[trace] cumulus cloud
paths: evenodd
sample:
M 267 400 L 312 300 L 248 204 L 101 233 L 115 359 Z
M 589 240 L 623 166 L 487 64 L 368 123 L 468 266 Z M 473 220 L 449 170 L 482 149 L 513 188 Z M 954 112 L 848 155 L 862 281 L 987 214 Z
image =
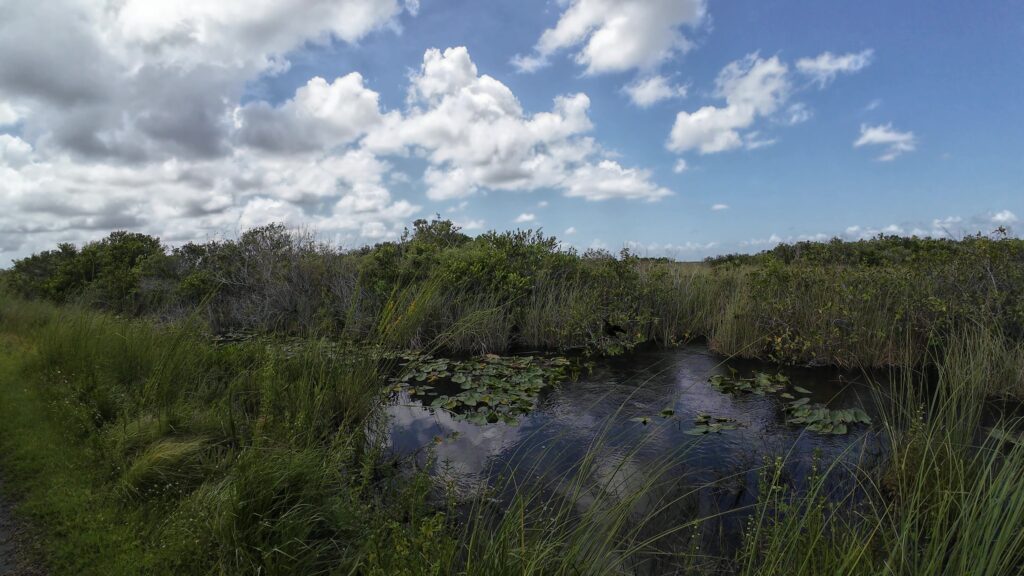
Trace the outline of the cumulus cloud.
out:
M 711 206 L 711 210 L 714 211 L 722 211 L 727 210 L 730 208 L 728 204 L 720 203 L 716 203 Z
M 803 58 L 797 61 L 796 68 L 799 72 L 807 76 L 821 88 L 825 87 L 835 79 L 837 75 L 854 73 L 863 69 L 869 65 L 873 57 L 873 50 L 868 49 L 858 53 L 851 53 L 840 55 L 835 55 L 830 52 L 825 52 L 814 58 Z
M 1013 224 L 1018 222 L 1018 217 L 1014 213 L 1009 210 L 1002 210 L 992 215 L 990 219 L 992 223 L 1003 225 Z
M 976 234 L 984 234 L 993 232 L 993 227 L 1002 227 L 1012 234 L 1012 227 L 1018 220 L 1012 211 L 1006 209 L 996 212 L 979 213 L 966 218 L 956 215 L 933 219 L 929 222 L 907 222 L 879 227 L 855 225 L 846 228 L 842 236 L 849 240 L 869 239 L 880 234 L 957 239 Z
M 870 126 L 862 123 L 860 130 L 860 137 L 854 142 L 853 147 L 876 146 L 885 148 L 883 154 L 876 159 L 880 161 L 891 161 L 903 154 L 915 150 L 917 141 L 913 132 L 900 132 L 893 128 L 892 123 L 882 125 Z
M 680 258 L 685 256 L 690 258 L 707 254 L 719 244 L 716 242 L 709 242 L 705 243 L 690 241 L 682 243 L 659 243 L 655 242 L 647 243 L 635 241 L 628 241 L 624 243 L 624 247 L 628 249 L 633 253 L 643 256 L 650 257 L 660 256 L 674 258 Z
M 624 87 L 624 91 L 629 97 L 633 104 L 642 108 L 647 108 L 657 103 L 668 99 L 685 97 L 688 90 L 685 85 L 674 85 L 667 77 L 660 75 L 653 75 L 636 81 Z
M 381 120 L 377 93 L 364 87 L 361 74 L 353 72 L 330 83 L 318 76 L 297 90 L 294 97 L 278 107 L 273 107 L 260 100 L 235 109 L 234 115 L 238 138 L 243 144 L 272 152 L 304 152 L 347 144 L 360 137 Z
M 613 160 L 603 160 L 596 164 L 585 164 L 575 170 L 568 182 L 564 184 L 566 188 L 566 196 L 584 198 L 590 201 L 600 201 L 615 198 L 642 200 L 652 202 L 673 194 L 668 189 L 658 186 L 650 181 L 650 171 L 623 167 Z
M 481 189 L 512 190 L 561 189 L 567 195 L 596 200 L 616 198 L 654 200 L 668 195 L 668 191 L 652 183 L 648 171 L 623 167 L 613 161 L 602 159 L 602 151 L 587 134 L 593 127 L 588 115 L 590 100 L 584 93 L 556 96 L 551 111 L 527 114 L 509 87 L 492 77 L 479 73 L 466 48 L 456 47 L 442 51 L 433 48 L 425 53 L 421 69 L 411 77 L 407 111 L 386 113 L 380 125 L 370 131 L 364 141 L 365 147 L 379 154 L 407 154 L 421 150 L 429 164 L 424 175 L 428 197 L 434 200 L 448 200 L 472 195 Z M 595 180 L 599 176 L 613 177 L 612 182 Z
M 594 201 L 615 198 L 655 200 L 670 193 L 652 182 L 648 171 L 619 165 L 590 137 L 589 100 L 583 93 L 556 97 L 549 111 L 528 114 L 505 84 L 478 72 L 465 48 L 426 51 L 420 70 L 410 77 L 406 107 L 399 110 L 382 110 L 379 96 L 356 71 L 331 80 L 316 76 L 297 88 L 292 97 L 274 105 L 258 100 L 241 103 L 241 75 L 228 66 L 227 52 L 212 50 L 211 61 L 224 60 L 216 68 L 198 60 L 192 63 L 178 47 L 154 48 L 166 36 L 156 22 L 144 36 L 154 52 L 152 62 L 143 60 L 140 68 L 106 77 L 147 98 L 81 90 L 51 90 L 50 102 L 38 94 L 54 87 L 34 84 L 37 96 L 16 95 L 12 109 L 18 111 L 19 136 L 0 134 L 0 201 L 8 210 L 0 216 L 0 244 L 7 258 L 65 241 L 84 242 L 121 227 L 156 234 L 169 243 L 199 239 L 273 221 L 312 226 L 329 239 L 349 245 L 395 236 L 421 208 L 413 202 L 393 197 L 388 185 L 424 186 L 429 199 L 459 199 L 481 190 L 553 190 Z M 426 162 L 422 177 L 392 170 L 395 160 L 412 155 Z M 273 73 L 273 57 L 239 63 L 249 75 Z M 341 33 L 327 26 L 309 30 L 308 40 Z M 484 222 L 468 220 L 467 230 Z
M 464 231 L 469 231 L 482 230 L 486 224 L 484 220 L 480 219 L 473 219 L 469 220 L 461 221 L 457 221 L 454 223 Z
M 10 103 L 0 101 L 0 126 L 6 126 L 15 124 L 19 120 L 20 115 Z
M 731 63 L 722 70 L 717 78 L 715 96 L 726 99 L 725 107 L 705 106 L 692 113 L 683 111 L 678 113 L 667 144 L 669 150 L 679 153 L 697 149 L 701 154 L 710 154 L 738 148 L 744 145 L 744 139 L 740 131 L 750 127 L 758 117 L 773 114 L 787 98 L 790 90 L 787 66 L 776 57 L 764 59 L 757 54 L 752 54 L 742 59 Z
M 809 241 L 814 242 L 822 242 L 830 239 L 829 235 L 821 233 L 794 235 L 783 237 L 774 233 L 766 238 L 756 238 L 738 243 L 742 247 L 746 247 L 763 249 L 771 247 L 781 243 L 789 243 Z
M 687 171 L 689 168 L 688 164 L 685 159 L 681 158 L 676 161 L 673 167 L 673 173 L 680 174 Z
M 780 124 L 793 125 L 808 121 L 814 115 L 805 104 L 799 102 L 783 107 L 796 90 L 791 79 L 791 69 L 777 56 L 763 58 L 756 52 L 725 66 L 716 79 L 713 95 L 726 101 L 724 106 L 706 105 L 693 112 L 684 111 L 678 112 L 666 145 L 671 152 L 683 153 L 695 150 L 702 154 L 713 154 L 741 148 L 754 149 L 774 144 L 775 138 L 761 136 L 758 131 L 751 130 L 759 118 L 773 117 Z M 798 61 L 797 68 L 812 69 L 818 65 L 829 81 L 840 72 L 852 73 L 861 68 L 855 66 L 858 62 L 848 63 L 848 56 L 836 57 L 827 52 L 813 59 L 806 58 Z
M 564 231 L 565 236 L 566 235 L 574 235 L 577 231 L 575 227 L 571 226 Z
M 287 69 L 286 53 L 309 42 L 325 42 L 331 39 L 354 42 L 375 30 L 391 26 L 402 8 L 393 0 L 311 0 L 297 10 L 291 0 L 201 2 L 197 0 L 164 3 L 134 0 L 110 4 L 72 0 L 41 2 L 13 0 L 4 4 L 5 26 L 0 29 L 0 52 L 10 56 L 0 59 L 0 80 L 5 98 L 25 111 L 23 133 L 86 159 L 137 163 L 159 161 L 170 155 L 200 160 L 231 155 L 232 111 L 250 79 Z
M 692 42 L 680 31 L 684 26 L 695 27 L 703 22 L 706 14 L 705 0 L 571 0 L 554 27 L 545 31 L 535 46 L 533 54 L 515 56 L 512 62 L 521 72 L 532 72 L 546 65 L 552 55 L 562 50 L 579 48 L 573 58 L 590 74 L 624 71 L 634 69 L 650 69 L 677 53 L 684 53 L 692 47 Z
M 32 147 L 27 143 L 18 137 L 7 134 L 0 134 L 0 167 L 6 167 L 11 169 L 21 167 L 29 162 L 32 152 Z
M 278 108 L 262 103 L 238 106 L 248 81 L 287 69 L 286 54 L 302 45 L 333 40 L 355 42 L 376 30 L 393 28 L 402 6 L 391 0 L 312 0 L 297 11 L 291 0 L 158 3 L 134 0 L 110 4 L 71 0 L 41 2 L 14 0 L 4 3 L 4 24 L 0 30 L 0 123 L 18 125 L 18 136 L 0 135 L 0 202 L 9 209 L 0 216 L 0 241 L 7 256 L 47 247 L 58 241 L 84 241 L 126 226 L 159 235 L 169 241 L 200 239 L 264 220 L 301 220 L 344 242 L 364 241 L 397 230 L 418 208 L 409 202 L 392 199 L 382 180 L 388 164 L 357 150 L 329 150 L 353 141 L 377 121 L 376 94 L 364 88 L 358 73 L 328 82 L 315 78 Z

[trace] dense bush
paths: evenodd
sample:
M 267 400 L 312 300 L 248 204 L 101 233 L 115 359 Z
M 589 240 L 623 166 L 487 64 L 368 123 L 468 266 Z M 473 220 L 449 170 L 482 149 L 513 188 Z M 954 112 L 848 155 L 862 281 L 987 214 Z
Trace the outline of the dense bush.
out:
M 191 243 L 166 251 L 155 238 L 121 231 L 78 249 L 68 244 L 18 261 L 5 277 L 6 284 L 23 297 L 59 301 L 77 299 L 112 310 L 177 317 L 199 311 L 215 333 L 264 332 L 303 334 L 313 332 L 351 339 L 363 339 L 377 328 L 386 303 L 408 289 L 431 285 L 430 297 L 417 302 L 420 324 L 405 344 L 412 347 L 439 342 L 453 352 L 499 352 L 511 349 L 573 349 L 602 354 L 620 353 L 641 342 L 674 343 L 701 336 L 720 352 L 789 362 L 879 366 L 922 362 L 930 348 L 941 347 L 945 330 L 969 323 L 985 323 L 1012 341 L 1024 339 L 1024 242 L 1001 234 L 952 240 L 883 236 L 865 241 L 783 244 L 759 254 L 721 256 L 702 264 L 636 257 L 625 250 L 617 258 L 602 250 L 579 254 L 538 231 L 488 232 L 471 239 L 450 222 L 439 219 L 416 221 L 398 241 L 347 251 L 319 242 L 312 234 L 274 225 L 251 229 L 235 239 Z

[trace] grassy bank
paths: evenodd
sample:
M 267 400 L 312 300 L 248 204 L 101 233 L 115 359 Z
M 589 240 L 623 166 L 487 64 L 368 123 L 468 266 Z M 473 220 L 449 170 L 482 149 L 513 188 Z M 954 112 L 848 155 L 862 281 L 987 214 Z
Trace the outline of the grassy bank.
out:
M 560 487 L 555 497 L 535 487 L 517 487 L 496 507 L 488 494 L 456 509 L 424 476 L 387 460 L 372 439 L 383 387 L 380 362 L 336 355 L 316 339 L 284 353 L 255 340 L 214 345 L 204 323 L 190 318 L 169 324 L 4 297 L 0 304 L 0 455 L 24 503 L 22 510 L 44 531 L 44 555 L 55 574 L 624 574 L 653 570 L 687 574 L 1016 574 L 1024 562 L 1024 448 L 1011 421 L 982 429 L 982 408 L 991 389 L 1004 389 L 1015 373 L 1005 362 L 1008 341 L 986 329 L 948 333 L 942 356 L 928 363 L 938 372 L 934 392 L 927 393 L 912 378 L 899 382 L 880 427 L 893 451 L 882 467 L 858 472 L 858 504 L 844 494 L 826 493 L 827 480 L 840 464 L 824 462 L 809 486 L 793 486 L 776 460 L 760 467 L 760 496 L 734 554 L 704 553 L 698 533 L 715 518 L 665 516 L 686 494 L 674 493 L 665 470 L 644 470 L 629 492 L 592 481 L 597 447 L 565 476 L 548 479 Z M 421 327 L 420 304 L 431 296 L 422 292 L 394 299 L 375 339 L 384 344 L 405 343 Z

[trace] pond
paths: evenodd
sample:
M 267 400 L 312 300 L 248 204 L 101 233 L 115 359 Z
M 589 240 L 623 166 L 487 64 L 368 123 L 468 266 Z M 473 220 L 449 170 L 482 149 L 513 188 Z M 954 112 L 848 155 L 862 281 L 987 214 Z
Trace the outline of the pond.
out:
M 678 500 L 678 515 L 717 516 L 725 533 L 742 529 L 742 513 L 757 501 L 759 470 L 767 462 L 781 457 L 786 480 L 798 491 L 817 462 L 822 468 L 839 461 L 841 468 L 828 477 L 838 491 L 860 470 L 876 464 L 884 453 L 883 441 L 864 422 L 878 417 L 875 396 L 862 375 L 828 368 L 784 368 L 750 361 L 726 360 L 697 345 L 674 349 L 635 353 L 625 357 L 600 360 L 576 378 L 545 387 L 533 399 L 529 409 L 491 423 L 448 408 L 442 393 L 400 387 L 388 409 L 390 449 L 422 465 L 429 465 L 435 476 L 459 497 L 468 497 L 499 477 L 514 477 L 518 486 L 544 482 L 544 490 L 559 490 L 551 478 L 565 477 L 588 453 L 592 460 L 588 481 L 627 493 L 651 471 L 672 480 L 661 489 L 693 493 Z M 808 428 L 808 409 L 818 406 L 834 409 L 825 412 L 840 424 Z

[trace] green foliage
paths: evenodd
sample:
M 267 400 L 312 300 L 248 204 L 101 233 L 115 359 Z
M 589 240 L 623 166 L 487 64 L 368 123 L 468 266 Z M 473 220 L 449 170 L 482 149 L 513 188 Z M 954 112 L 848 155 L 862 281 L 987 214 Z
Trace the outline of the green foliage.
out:
M 713 416 L 706 413 L 700 413 L 694 420 L 694 426 L 686 433 L 692 435 L 701 435 L 737 429 L 741 424 L 734 419 L 726 417 Z
M 779 392 L 785 389 L 790 381 L 786 375 L 779 373 L 773 375 L 761 372 L 755 372 L 750 378 L 741 378 L 736 376 L 736 370 L 731 370 L 731 376 L 716 374 L 710 377 L 709 381 L 715 389 L 725 393 L 751 393 L 762 395 Z
M 590 250 L 580 255 L 539 231 L 490 232 L 471 238 L 440 217 L 416 221 L 399 240 L 348 252 L 317 241 L 312 235 L 276 224 L 248 230 L 235 239 L 186 244 L 165 253 L 154 238 L 121 232 L 79 250 L 69 244 L 18 261 L 3 281 L 21 296 L 59 301 L 77 298 L 105 308 L 167 318 L 184 317 L 197 310 L 213 333 L 317 334 L 362 341 L 372 335 L 389 301 L 406 290 L 431 286 L 432 298 L 418 302 L 417 325 L 403 346 L 417 349 L 434 342 L 449 354 L 544 350 L 603 355 L 622 354 L 650 341 L 667 347 L 703 337 L 716 352 L 789 364 L 832 364 L 847 367 L 916 366 L 931 359 L 930 351 L 944 348 L 949 330 L 972 324 L 993 324 L 1008 342 L 1024 342 L 1024 241 L 999 234 L 954 240 L 883 236 L 865 241 L 785 244 L 757 255 L 729 255 L 702 263 L 684 263 Z
M 407 470 L 377 449 L 379 408 L 393 351 L 376 347 L 365 359 L 349 353 L 351 345 L 315 339 L 274 340 L 255 336 L 231 342 L 212 340 L 201 322 L 156 323 L 70 307 L 24 302 L 0 294 L 0 452 L 7 479 L 25 495 L 24 511 L 45 532 L 43 552 L 54 574 L 629 574 L 641 572 L 697 574 L 977 574 L 986 576 L 1017 573 L 1024 560 L 1024 443 L 1015 440 L 1019 421 L 996 422 L 998 433 L 986 433 L 981 411 L 989 394 L 1021 382 L 1021 347 L 988 323 L 964 327 L 945 324 L 941 347 L 928 347 L 928 369 L 935 372 L 934 389 L 924 389 L 912 370 L 903 370 L 877 428 L 892 452 L 875 468 L 860 469 L 849 492 L 826 481 L 845 460 L 813 467 L 810 483 L 798 487 L 781 458 L 744 472 L 761 477 L 738 550 L 699 548 L 701 528 L 718 517 L 717 511 L 676 514 L 689 493 L 677 496 L 673 453 L 646 467 L 635 466 L 635 448 L 599 438 L 571 472 L 535 480 L 536 489 L 510 483 L 480 494 L 467 509 L 448 505 L 423 473 Z M 543 380 L 534 359 L 497 360 L 484 357 L 463 364 L 429 357 L 410 367 L 410 387 L 462 374 L 468 382 L 490 378 L 532 389 Z M 401 342 L 425 322 L 420 303 L 431 301 L 427 290 L 413 290 L 386 301 L 373 342 Z M 810 393 L 774 375 L 733 376 L 720 381 L 722 388 L 786 395 Z M 740 423 L 703 414 L 694 423 L 694 434 L 725 432 Z M 810 424 L 847 425 L 867 419 L 855 411 L 829 410 Z M 701 299 L 727 310 L 742 310 L 725 295 L 694 282 Z M 788 405 L 791 418 L 818 408 L 796 399 Z M 474 385 L 447 396 L 480 393 Z M 721 491 L 715 483 L 696 490 Z M 669 426 L 671 409 L 660 414 Z
M 422 397 L 431 407 L 450 411 L 457 418 L 480 424 L 502 421 L 508 424 L 516 424 L 520 416 L 531 412 L 542 389 L 564 379 L 569 362 L 566 358 L 505 357 L 489 354 L 478 358 L 462 361 L 436 359 L 429 355 L 415 355 L 406 364 L 401 375 L 393 380 L 396 391 L 406 390 L 413 395 Z M 437 388 L 457 388 L 458 392 L 452 390 L 442 391 Z
M 80 251 L 70 244 L 61 244 L 57 250 L 46 251 L 15 261 L 8 282 L 15 292 L 30 298 L 44 298 L 59 302 L 63 302 L 85 294 L 87 298 L 102 307 L 118 310 L 134 308 L 143 276 L 149 272 L 146 267 L 164 256 L 164 249 L 158 239 L 144 234 L 118 231 L 99 241 L 86 244 Z

